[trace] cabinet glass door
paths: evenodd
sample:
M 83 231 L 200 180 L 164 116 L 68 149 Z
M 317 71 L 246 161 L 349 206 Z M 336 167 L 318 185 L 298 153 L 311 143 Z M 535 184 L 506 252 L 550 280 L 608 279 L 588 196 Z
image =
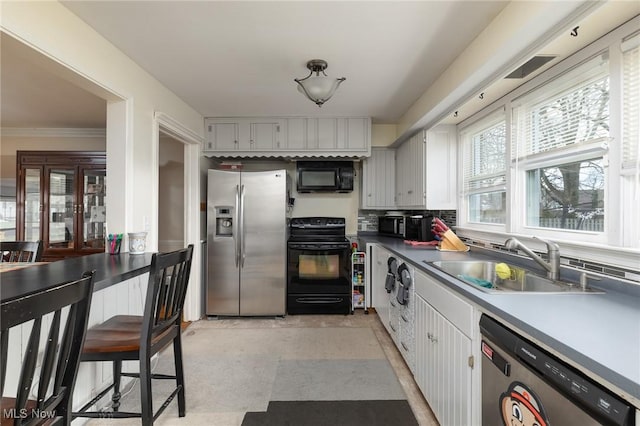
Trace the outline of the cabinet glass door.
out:
M 74 191 L 75 185 L 75 169 L 52 168 L 48 170 L 49 207 L 48 211 L 49 217 L 49 224 L 47 244 L 47 248 L 68 249 L 74 249 L 74 215 L 77 210 Z
M 82 225 L 82 249 L 93 249 L 100 248 L 104 249 L 105 245 L 105 232 L 106 210 L 105 202 L 106 188 L 106 170 L 102 169 L 85 169 L 83 174 Z
M 24 171 L 25 180 L 24 227 L 24 240 L 29 241 L 36 241 L 41 239 L 40 233 L 41 225 L 42 198 L 41 177 L 41 168 L 26 168 Z

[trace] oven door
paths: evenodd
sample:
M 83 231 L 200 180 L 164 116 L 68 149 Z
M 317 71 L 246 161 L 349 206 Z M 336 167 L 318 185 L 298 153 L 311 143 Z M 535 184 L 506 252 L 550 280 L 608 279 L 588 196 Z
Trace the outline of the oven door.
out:
M 300 242 L 288 242 L 288 294 L 339 294 L 350 293 L 350 242 L 318 242 L 314 243 Z

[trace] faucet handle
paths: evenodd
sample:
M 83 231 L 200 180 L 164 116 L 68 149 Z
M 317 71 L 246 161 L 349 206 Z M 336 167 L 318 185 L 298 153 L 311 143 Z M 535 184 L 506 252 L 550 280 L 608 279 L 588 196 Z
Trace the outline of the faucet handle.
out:
M 540 241 L 546 244 L 548 252 L 549 251 L 559 251 L 559 249 L 560 249 L 558 244 L 552 241 L 538 237 L 539 236 L 533 236 L 532 238 Z

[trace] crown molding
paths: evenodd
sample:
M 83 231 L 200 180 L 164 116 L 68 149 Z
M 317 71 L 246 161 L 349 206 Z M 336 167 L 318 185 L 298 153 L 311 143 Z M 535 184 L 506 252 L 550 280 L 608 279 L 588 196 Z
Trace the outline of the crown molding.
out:
M 0 130 L 0 135 L 8 137 L 55 137 L 78 138 L 106 138 L 106 128 L 25 128 L 3 127 Z

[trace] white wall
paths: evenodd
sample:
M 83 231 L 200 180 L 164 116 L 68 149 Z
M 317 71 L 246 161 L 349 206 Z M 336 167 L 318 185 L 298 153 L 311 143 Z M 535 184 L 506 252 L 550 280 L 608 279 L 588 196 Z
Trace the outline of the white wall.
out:
M 57 1 L 40 2 L 2 2 L 1 30 L 63 66 L 67 73 L 64 77 L 107 101 L 107 170 L 111 187 L 120 189 L 119 193 L 112 193 L 107 200 L 107 221 L 112 229 L 121 229 L 127 232 L 148 228 L 147 251 L 157 250 L 158 230 L 158 113 L 162 113 L 202 140 L 204 135 L 203 117 L 80 19 Z M 192 288 L 198 295 L 200 284 L 199 273 L 193 273 L 184 317 L 189 320 L 199 318 L 199 311 L 189 309 L 190 304 L 198 307 L 200 303 L 190 303 Z M 193 264 L 194 272 L 200 269 L 199 227 L 191 227 L 186 236 L 187 242 L 196 244 Z M 192 223 L 198 223 L 199 180 L 190 185 L 190 193 L 187 197 L 193 204 L 194 218 L 187 218 Z M 198 170 L 198 155 L 188 154 L 189 164 L 185 165 L 187 170 Z

